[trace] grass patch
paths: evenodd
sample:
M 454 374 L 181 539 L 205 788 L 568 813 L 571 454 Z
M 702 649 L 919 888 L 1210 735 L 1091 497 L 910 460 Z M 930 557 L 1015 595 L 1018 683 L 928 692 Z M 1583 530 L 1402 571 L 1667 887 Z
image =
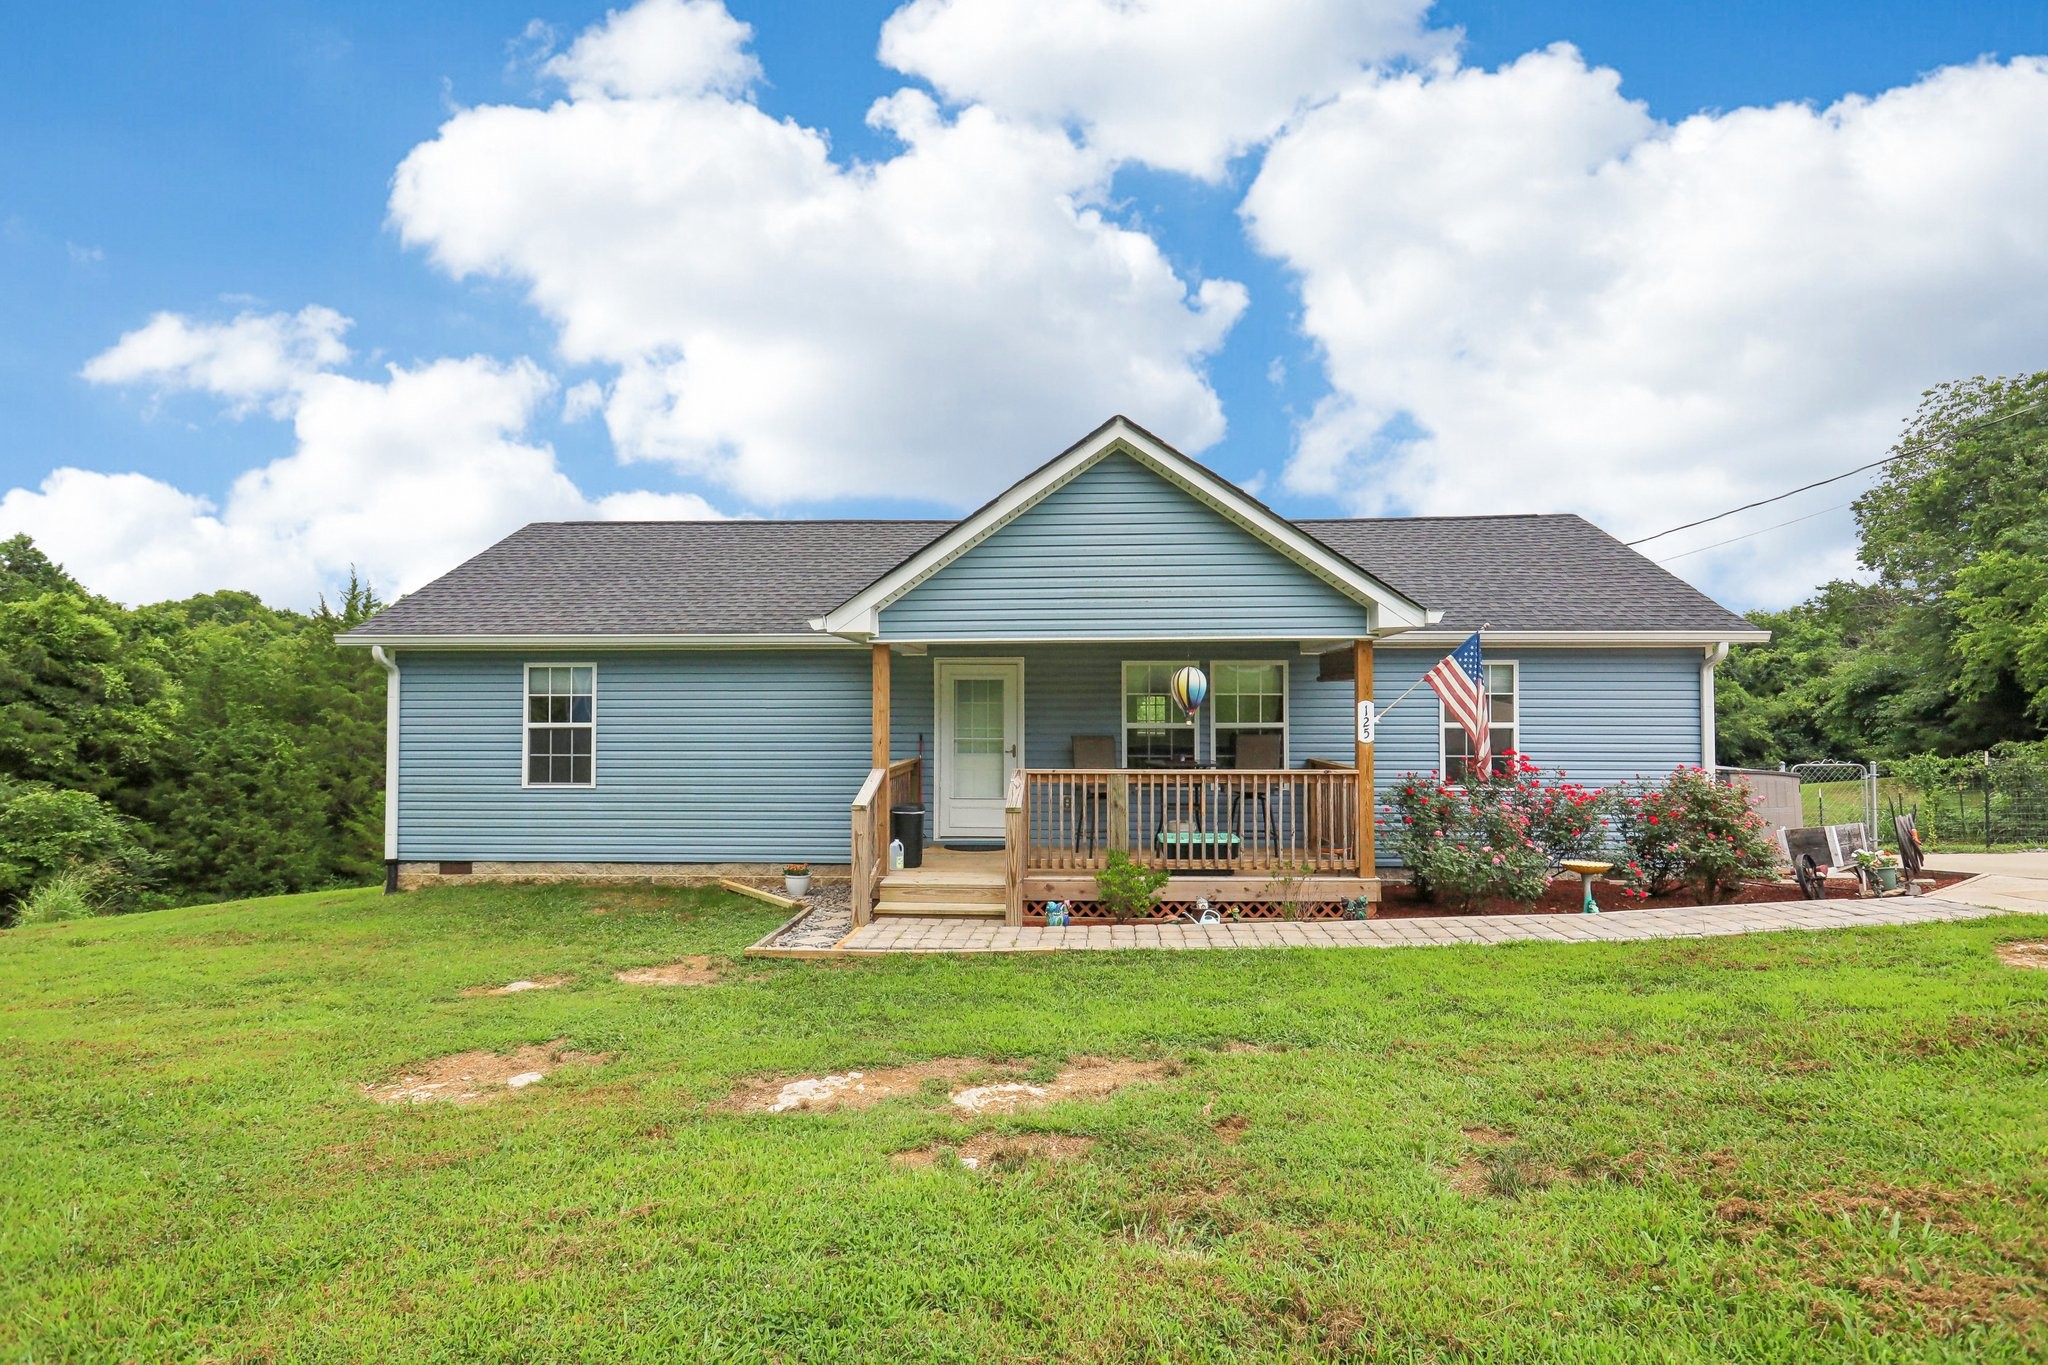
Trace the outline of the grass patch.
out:
M 2048 939 L 2048 918 L 1665 943 L 761 962 L 738 957 L 782 912 L 720 892 L 469 886 L 395 897 L 343 892 L 48 925 L 0 935 L 0 1358 L 1187 1359 L 1384 1355 L 1400 1359 L 2019 1360 L 2048 1352 L 2048 975 L 2000 962 L 1999 945 Z M 463 1053 L 510 1059 L 539 1046 L 588 1059 L 486 1103 L 378 1105 L 363 1090 Z M 736 1113 L 730 1098 L 768 1081 L 947 1065 L 867 1108 Z M 1042 1106 L 974 1114 L 948 1098 L 988 1077 L 1047 1089 Z M 1143 1065 L 1142 1082 L 1061 1092 L 1054 1082 L 1088 1057 Z M 621 984 L 615 972 L 697 959 L 715 978 L 685 990 Z M 546 978 L 553 988 L 478 997 L 477 987 Z

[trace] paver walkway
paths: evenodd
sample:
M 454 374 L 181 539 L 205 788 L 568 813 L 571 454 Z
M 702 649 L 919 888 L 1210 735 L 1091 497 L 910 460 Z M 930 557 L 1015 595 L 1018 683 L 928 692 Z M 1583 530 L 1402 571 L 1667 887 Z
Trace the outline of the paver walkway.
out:
M 925 953 L 1028 952 L 1087 950 L 1305 947 L 1383 947 L 1497 943 L 1519 941 L 1586 942 L 1635 941 L 1971 919 L 2009 912 L 2002 908 L 1969 904 L 1965 900 L 1924 897 L 1862 900 L 1798 901 L 1727 906 L 1637 910 L 1597 915 L 1555 914 L 1341 921 L 1228 923 L 1208 927 L 1184 924 L 1089 925 L 1053 928 L 936 918 L 890 917 L 852 931 L 833 951 L 844 954 L 908 952 Z

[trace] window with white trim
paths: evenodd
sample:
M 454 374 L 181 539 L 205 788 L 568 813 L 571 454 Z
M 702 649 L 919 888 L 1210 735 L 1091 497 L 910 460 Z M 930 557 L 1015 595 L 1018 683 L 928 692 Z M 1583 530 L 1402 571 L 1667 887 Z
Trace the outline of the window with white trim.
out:
M 1123 664 L 1122 702 L 1124 765 L 1130 768 L 1192 762 L 1196 753 L 1196 727 L 1193 718 L 1184 713 L 1169 694 L 1173 674 L 1189 664 L 1182 662 Z
M 525 770 L 524 786 L 594 786 L 594 665 L 528 664 L 526 668 Z
M 1218 767 L 1236 767 L 1237 741 L 1247 735 L 1267 735 L 1280 737 L 1284 764 L 1288 675 L 1285 661 L 1232 661 L 1217 661 L 1212 665 L 1211 712 L 1214 761 Z
M 1497 772 L 1502 752 L 1519 749 L 1519 690 L 1518 663 L 1514 661 L 1486 661 L 1483 665 L 1490 729 L 1490 747 Z M 1470 737 L 1463 726 L 1444 712 L 1440 704 L 1440 771 L 1448 782 L 1457 782 L 1469 775 L 1474 752 Z

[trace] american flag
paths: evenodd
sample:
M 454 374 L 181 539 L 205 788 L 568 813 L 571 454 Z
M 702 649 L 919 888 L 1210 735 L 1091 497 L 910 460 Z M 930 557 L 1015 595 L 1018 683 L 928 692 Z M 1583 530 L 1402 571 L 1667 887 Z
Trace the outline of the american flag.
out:
M 1483 773 L 1490 770 L 1491 756 L 1486 694 L 1484 686 L 1480 635 L 1476 631 L 1452 653 L 1430 670 L 1425 679 L 1438 694 L 1448 714 L 1462 726 L 1470 738 L 1473 750 L 1471 770 Z

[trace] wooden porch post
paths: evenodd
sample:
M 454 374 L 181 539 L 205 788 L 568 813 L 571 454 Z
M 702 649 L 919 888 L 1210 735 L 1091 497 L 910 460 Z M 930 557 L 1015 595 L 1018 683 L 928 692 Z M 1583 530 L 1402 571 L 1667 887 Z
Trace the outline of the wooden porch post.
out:
M 872 703 L 871 726 L 871 767 L 887 768 L 891 762 L 890 714 L 891 710 L 891 667 L 890 650 L 888 644 L 872 644 L 871 649 Z
M 1358 785 L 1357 804 L 1357 841 L 1360 878 L 1371 878 L 1376 875 L 1375 820 L 1374 745 L 1355 741 L 1355 764 Z M 1374 692 L 1374 669 L 1373 644 L 1371 638 L 1358 638 L 1353 645 L 1354 699 L 1359 702 L 1372 700 Z

